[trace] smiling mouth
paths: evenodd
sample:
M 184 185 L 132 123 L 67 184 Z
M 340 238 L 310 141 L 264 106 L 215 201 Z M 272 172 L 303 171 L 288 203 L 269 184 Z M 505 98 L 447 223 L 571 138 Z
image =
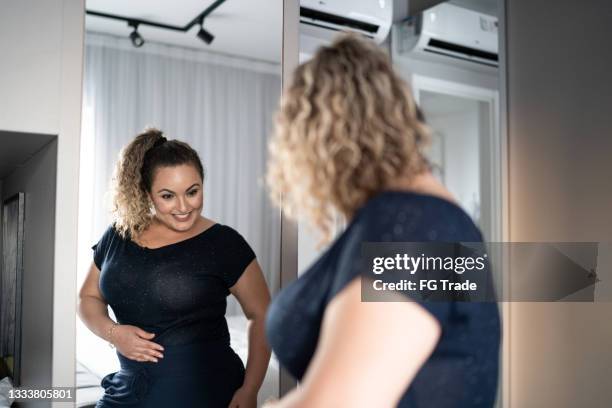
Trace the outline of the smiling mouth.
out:
M 190 212 L 183 214 L 172 214 L 176 219 L 180 221 L 184 221 L 188 219 L 190 216 L 192 212 L 190 210 Z

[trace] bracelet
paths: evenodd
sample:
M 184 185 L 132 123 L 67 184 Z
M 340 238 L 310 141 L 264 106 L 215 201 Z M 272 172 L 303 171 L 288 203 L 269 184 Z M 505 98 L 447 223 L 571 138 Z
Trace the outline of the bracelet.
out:
M 108 339 L 108 344 L 110 348 L 115 348 L 115 346 L 112 341 L 112 337 L 113 333 L 117 326 L 119 326 L 119 323 L 115 322 L 114 321 L 110 327 L 109 327 L 107 335 Z

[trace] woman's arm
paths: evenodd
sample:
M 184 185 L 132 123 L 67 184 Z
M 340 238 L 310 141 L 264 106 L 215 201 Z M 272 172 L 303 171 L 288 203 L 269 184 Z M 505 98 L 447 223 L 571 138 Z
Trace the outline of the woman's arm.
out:
M 100 271 L 93 262 L 79 293 L 78 313 L 84 324 L 96 335 L 110 342 L 109 333 L 115 324 L 109 316 L 106 302 L 101 295 L 98 284 L 100 275 Z
M 247 267 L 235 285 L 230 288 L 230 292 L 237 298 L 249 322 L 248 334 L 249 338 L 249 346 L 245 377 L 242 390 L 256 397 L 268 367 L 271 353 L 265 337 L 265 321 L 266 313 L 270 300 L 270 294 L 262 272 L 257 260 L 253 260 Z
M 361 278 L 356 278 L 327 306 L 316 351 L 300 387 L 292 391 L 281 400 L 266 406 L 271 408 L 302 407 L 312 408 L 337 406 L 356 407 L 394 407 L 398 402 L 420 368 L 428 358 L 438 341 L 442 329 L 432 315 L 416 303 L 403 301 L 399 297 L 397 302 L 361 302 Z

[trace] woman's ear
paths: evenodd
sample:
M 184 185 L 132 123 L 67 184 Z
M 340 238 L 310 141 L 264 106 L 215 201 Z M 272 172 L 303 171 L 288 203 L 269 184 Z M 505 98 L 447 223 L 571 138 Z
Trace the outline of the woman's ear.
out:
M 155 207 L 154 203 L 153 198 L 150 192 L 146 192 L 146 194 L 149 204 L 150 211 L 153 212 L 155 211 Z

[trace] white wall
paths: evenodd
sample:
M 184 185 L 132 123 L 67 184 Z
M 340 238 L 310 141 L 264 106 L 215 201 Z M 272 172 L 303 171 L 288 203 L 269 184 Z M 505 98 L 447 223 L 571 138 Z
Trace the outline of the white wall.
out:
M 0 129 L 37 133 L 57 134 L 59 129 L 59 113 L 57 102 L 60 92 L 60 82 L 61 60 L 58 53 L 62 38 L 62 0 L 30 0 L 26 1 L 10 0 L 2 2 L 2 11 L 0 15 L 0 59 L 4 62 L 0 68 L 0 89 L 2 93 L 0 100 Z
M 26 387 L 52 384 L 53 275 L 54 242 L 55 228 L 55 198 L 57 142 L 53 140 L 23 165 L 5 178 L 2 194 L 3 201 L 20 192 L 25 192 L 25 234 L 22 301 L 21 386 Z
M 52 384 L 43 385 L 72 386 L 75 381 L 74 373 L 75 363 L 76 254 L 78 195 L 78 176 L 84 23 L 84 0 L 6 0 L 2 2 L 0 16 L 0 88 L 0 130 L 50 134 L 58 135 L 57 146 L 57 173 L 55 226 L 53 268 L 52 372 Z M 55 402 L 54 406 L 63 406 Z
M 467 212 L 477 221 L 479 221 L 479 214 L 474 207 L 480 205 L 480 166 L 479 153 L 480 149 L 479 142 L 479 116 L 478 101 L 465 101 L 464 105 L 465 111 L 445 115 L 435 116 L 431 115 L 427 116 L 428 123 L 436 132 L 441 134 L 444 139 L 443 153 L 444 157 L 444 182 L 447 187 L 459 201 L 462 207 Z M 428 108 L 423 104 L 424 109 Z

